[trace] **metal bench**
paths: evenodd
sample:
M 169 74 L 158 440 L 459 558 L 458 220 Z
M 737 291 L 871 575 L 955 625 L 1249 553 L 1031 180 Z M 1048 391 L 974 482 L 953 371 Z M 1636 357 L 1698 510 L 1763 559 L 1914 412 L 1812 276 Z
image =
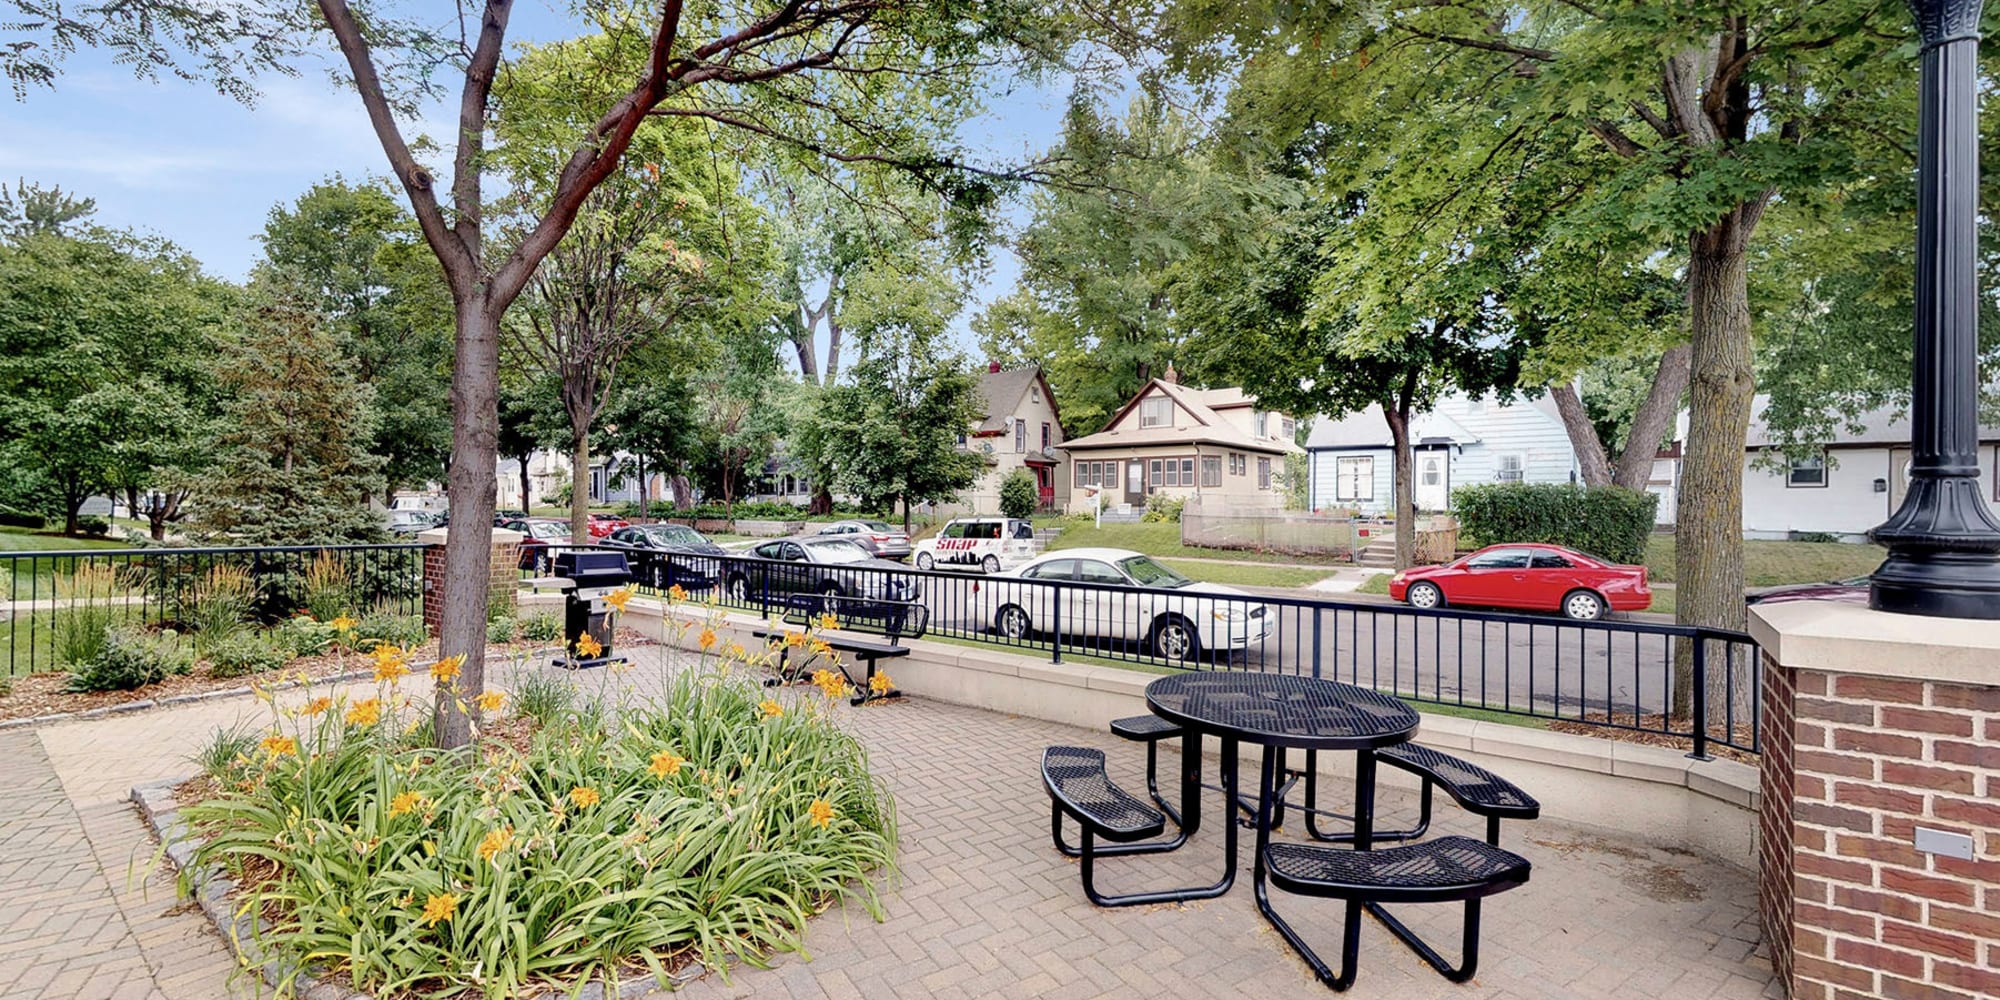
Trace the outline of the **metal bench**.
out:
M 1147 790 L 1152 800 L 1178 827 L 1182 822 L 1180 811 L 1165 800 L 1157 787 L 1157 744 L 1162 740 L 1181 737 L 1184 733 L 1180 726 L 1157 715 L 1148 714 L 1112 720 L 1110 727 L 1112 734 L 1123 739 L 1144 743 L 1146 747 L 1146 772 Z
M 1419 839 L 1428 832 L 1432 819 L 1433 788 L 1441 788 L 1464 809 L 1487 818 L 1487 843 L 1499 845 L 1499 824 L 1502 819 L 1536 819 L 1539 815 L 1539 802 L 1514 784 L 1484 768 L 1422 744 L 1407 742 L 1375 750 L 1378 762 L 1418 775 L 1422 780 L 1419 818 L 1416 826 L 1405 830 L 1373 832 L 1374 842 L 1405 842 Z M 1313 808 L 1316 782 L 1308 775 L 1306 805 L 1309 831 L 1316 840 L 1338 843 L 1352 842 L 1352 833 L 1321 833 L 1312 821 L 1321 813 Z M 1317 764 L 1308 754 L 1308 769 Z
M 1109 896 L 1100 893 L 1094 886 L 1094 859 L 1103 857 L 1158 853 L 1176 849 L 1186 842 L 1185 830 L 1171 840 L 1137 843 L 1164 834 L 1166 814 L 1114 784 L 1107 776 L 1104 751 L 1086 747 L 1052 746 L 1045 750 L 1041 765 L 1042 780 L 1051 800 L 1051 830 L 1053 843 L 1063 855 L 1080 858 L 1082 884 L 1088 898 L 1099 906 L 1113 907 L 1212 898 L 1226 892 L 1234 878 L 1229 874 L 1214 886 Z M 1066 813 L 1081 827 L 1080 847 L 1072 847 L 1063 840 L 1062 819 Z M 1098 846 L 1097 838 L 1114 842 L 1108 846 Z
M 1453 982 L 1467 982 L 1476 972 L 1481 899 L 1528 882 L 1532 863 L 1501 848 L 1466 837 L 1452 836 L 1379 850 L 1361 851 L 1305 844 L 1275 843 L 1267 846 L 1262 857 L 1271 885 L 1295 894 L 1346 900 L 1340 971 L 1336 976 L 1270 906 L 1262 881 L 1257 886 L 1259 906 L 1326 985 L 1339 992 L 1351 986 L 1356 974 L 1360 914 L 1364 908 L 1435 969 Z M 1454 966 L 1379 905 L 1386 902 L 1425 903 L 1463 901 L 1465 905 L 1460 965 Z

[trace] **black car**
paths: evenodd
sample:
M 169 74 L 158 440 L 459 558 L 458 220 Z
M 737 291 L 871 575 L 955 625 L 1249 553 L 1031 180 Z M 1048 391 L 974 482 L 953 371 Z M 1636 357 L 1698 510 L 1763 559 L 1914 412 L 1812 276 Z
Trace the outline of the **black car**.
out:
M 921 584 L 901 563 L 873 557 L 865 549 L 841 538 L 806 535 L 766 542 L 751 548 L 748 559 L 732 561 L 725 567 L 725 592 L 732 601 L 743 603 L 763 599 L 775 604 L 790 604 L 797 596 L 818 595 L 819 610 L 863 610 L 879 606 L 878 602 L 910 602 L 921 597 Z
M 676 523 L 619 527 L 602 540 L 601 545 L 628 550 L 635 577 L 641 583 L 662 590 L 678 584 L 687 590 L 705 590 L 715 585 L 720 568 L 719 560 L 701 557 L 728 555 L 726 550 L 691 528 Z

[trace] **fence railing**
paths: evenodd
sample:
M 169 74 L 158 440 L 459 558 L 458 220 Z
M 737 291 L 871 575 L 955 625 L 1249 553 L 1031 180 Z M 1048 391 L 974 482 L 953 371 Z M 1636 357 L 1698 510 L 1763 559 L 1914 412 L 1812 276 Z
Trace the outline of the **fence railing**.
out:
M 878 602 L 883 615 L 895 614 L 894 601 L 915 599 L 927 606 L 929 637 L 1035 651 L 1055 661 L 1079 657 L 1160 668 L 1258 670 L 1312 675 L 1367 686 L 1418 702 L 1686 738 L 1702 757 L 1714 743 L 1753 753 L 1759 749 L 1758 686 L 1762 659 L 1748 634 L 1724 630 L 1628 620 L 1573 621 L 1557 617 L 1242 593 L 1148 577 L 1157 587 L 1096 582 L 1126 571 L 1111 564 L 1080 558 L 1065 579 L 1031 579 L 864 564 L 774 560 L 742 555 L 691 555 L 627 550 L 639 586 L 653 593 L 678 585 L 691 595 L 766 614 L 823 601 L 850 617 Z
M 200 628 L 205 609 L 223 605 L 253 622 L 273 623 L 304 610 L 326 619 L 342 613 L 412 615 L 421 613 L 422 544 L 267 547 L 109 549 L 0 552 L 0 658 L 7 676 L 66 668 L 69 651 L 93 646 L 92 637 L 108 627 L 138 626 L 188 631 Z

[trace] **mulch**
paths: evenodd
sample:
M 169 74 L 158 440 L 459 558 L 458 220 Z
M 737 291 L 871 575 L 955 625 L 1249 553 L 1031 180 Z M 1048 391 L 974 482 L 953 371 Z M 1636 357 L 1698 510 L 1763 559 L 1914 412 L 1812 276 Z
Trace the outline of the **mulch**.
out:
M 1668 728 L 1668 719 L 1659 713 L 1639 716 L 1636 721 L 1631 715 L 1621 713 L 1614 719 L 1601 712 L 1588 713 L 1580 720 L 1551 720 L 1547 727 L 1553 731 L 1691 752 L 1693 748 L 1692 738 L 1645 731 Z M 1721 735 L 1717 726 L 1705 750 L 1712 756 L 1756 766 L 1760 757 L 1712 741 Z M 1751 745 L 1753 736 L 1751 725 L 1744 723 L 1736 726 L 1732 741 L 1740 745 Z M 1620 728 L 1637 725 L 1640 729 Z

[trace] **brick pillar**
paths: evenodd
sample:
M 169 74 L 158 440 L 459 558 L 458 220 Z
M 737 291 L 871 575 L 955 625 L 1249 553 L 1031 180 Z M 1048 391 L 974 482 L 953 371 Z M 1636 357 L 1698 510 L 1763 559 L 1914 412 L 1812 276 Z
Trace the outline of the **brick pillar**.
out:
M 1754 609 L 1752 630 L 1766 650 L 1760 905 L 1773 961 L 1795 1000 L 1845 1000 L 1863 995 L 1947 1000 L 2000 996 L 2000 740 L 2000 630 L 1989 623 L 1894 616 L 1849 605 L 1798 604 Z
M 493 534 L 487 581 L 490 606 L 506 608 L 506 614 L 513 614 L 518 583 L 518 564 L 521 533 L 495 528 Z M 445 571 L 444 545 L 448 529 L 434 529 L 420 534 L 417 539 L 426 545 L 423 558 L 423 614 L 425 625 L 433 636 L 438 634 L 445 595 L 449 584 Z

